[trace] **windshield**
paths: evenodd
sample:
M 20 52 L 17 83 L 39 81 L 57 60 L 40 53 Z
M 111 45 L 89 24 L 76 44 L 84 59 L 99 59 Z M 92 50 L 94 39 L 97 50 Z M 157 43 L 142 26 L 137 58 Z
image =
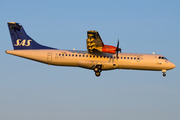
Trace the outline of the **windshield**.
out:
M 160 55 L 158 59 L 162 59 L 169 60 L 165 57 L 161 56 Z

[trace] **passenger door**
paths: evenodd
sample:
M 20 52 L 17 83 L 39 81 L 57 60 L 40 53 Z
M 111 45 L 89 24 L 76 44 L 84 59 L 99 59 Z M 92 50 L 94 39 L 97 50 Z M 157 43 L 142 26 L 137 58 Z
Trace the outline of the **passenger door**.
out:
M 48 53 L 47 56 L 47 61 L 52 61 L 52 53 Z

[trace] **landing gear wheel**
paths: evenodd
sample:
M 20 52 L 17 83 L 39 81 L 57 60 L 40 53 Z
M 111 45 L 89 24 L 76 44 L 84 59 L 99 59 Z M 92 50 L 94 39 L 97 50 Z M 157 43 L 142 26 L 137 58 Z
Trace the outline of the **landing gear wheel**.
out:
M 96 65 L 94 68 L 94 69 L 95 74 L 98 78 L 101 74 L 102 68 L 101 70 L 102 66 L 103 65 Z
M 163 73 L 164 78 L 166 75 L 166 73 Z
M 96 71 L 95 74 L 98 78 L 99 77 L 101 73 L 98 71 Z
M 94 72 L 98 72 L 99 70 L 99 68 L 95 67 L 94 70 Z

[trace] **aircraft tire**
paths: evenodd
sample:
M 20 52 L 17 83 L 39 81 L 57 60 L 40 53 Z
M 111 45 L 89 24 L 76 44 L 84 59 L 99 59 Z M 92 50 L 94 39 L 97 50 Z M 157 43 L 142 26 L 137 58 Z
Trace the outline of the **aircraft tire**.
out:
M 99 70 L 99 68 L 95 67 L 94 70 L 94 72 L 98 72 Z
M 95 72 L 95 75 L 98 77 L 102 74 L 98 71 L 99 72 Z
M 166 75 L 166 73 L 163 73 L 163 77 L 167 76 Z

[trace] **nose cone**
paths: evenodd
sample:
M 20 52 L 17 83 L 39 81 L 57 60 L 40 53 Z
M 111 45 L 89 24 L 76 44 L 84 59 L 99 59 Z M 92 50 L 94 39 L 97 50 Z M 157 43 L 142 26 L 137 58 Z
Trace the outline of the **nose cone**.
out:
M 168 62 L 167 65 L 167 70 L 170 70 L 176 67 L 175 64 L 171 63 L 173 62 Z
M 172 63 L 171 65 L 172 69 L 176 67 L 175 64 Z

